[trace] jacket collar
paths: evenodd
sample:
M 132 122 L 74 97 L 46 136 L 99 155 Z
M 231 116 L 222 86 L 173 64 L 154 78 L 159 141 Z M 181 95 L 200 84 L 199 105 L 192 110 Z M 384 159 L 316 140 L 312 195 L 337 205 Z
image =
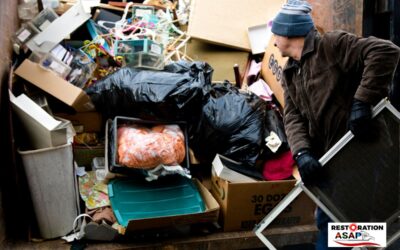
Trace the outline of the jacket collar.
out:
M 302 53 L 301 60 L 302 61 L 305 56 L 310 53 L 314 51 L 315 47 L 315 42 L 318 37 L 319 39 L 319 34 L 317 30 L 313 29 L 307 34 L 307 35 L 305 38 L 304 45 Z

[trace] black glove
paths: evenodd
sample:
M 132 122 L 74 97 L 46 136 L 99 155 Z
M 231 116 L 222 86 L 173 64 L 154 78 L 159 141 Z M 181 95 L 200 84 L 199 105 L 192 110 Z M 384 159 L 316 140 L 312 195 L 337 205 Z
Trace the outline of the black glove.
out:
M 368 136 L 371 130 L 371 124 L 372 114 L 371 105 L 367 103 L 354 99 L 353 102 L 350 115 L 349 122 L 349 129 L 351 130 L 355 137 L 362 139 L 364 139 L 368 138 Z
M 323 177 L 318 174 L 322 172 L 322 166 L 318 160 L 314 158 L 308 150 L 301 150 L 297 153 L 295 157 L 302 180 L 304 184 L 309 185 L 317 184 L 319 180 Z

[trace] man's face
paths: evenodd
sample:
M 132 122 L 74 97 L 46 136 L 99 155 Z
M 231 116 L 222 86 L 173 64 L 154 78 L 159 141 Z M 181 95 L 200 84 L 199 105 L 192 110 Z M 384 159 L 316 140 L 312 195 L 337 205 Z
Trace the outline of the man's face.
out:
M 275 35 L 274 33 L 273 37 L 274 41 L 274 46 L 278 48 L 280 50 L 282 57 L 287 57 L 291 55 L 289 55 L 289 51 L 290 39 L 287 37 L 282 36 L 278 35 Z

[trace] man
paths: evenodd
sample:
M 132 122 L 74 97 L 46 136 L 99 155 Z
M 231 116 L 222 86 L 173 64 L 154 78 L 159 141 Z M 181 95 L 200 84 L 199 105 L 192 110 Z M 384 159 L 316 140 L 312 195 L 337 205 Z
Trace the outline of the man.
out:
M 275 40 L 275 46 L 279 48 L 282 56 L 290 57 L 283 71 L 283 84 L 285 101 L 284 114 L 285 128 L 290 147 L 298 166 L 303 182 L 307 185 L 323 182 L 323 177 L 319 175 L 322 167 L 318 159 L 350 129 L 356 137 L 360 139 L 367 138 L 370 130 L 371 110 L 372 106 L 388 95 L 388 87 L 392 80 L 399 59 L 400 49 L 391 42 L 373 37 L 363 38 L 341 31 L 328 32 L 322 36 L 316 31 L 310 13 L 311 7 L 306 1 L 290 0 L 282 8 L 271 24 Z M 316 249 L 327 249 L 327 225 L 329 218 L 319 209 L 317 215 L 317 225 L 320 231 Z

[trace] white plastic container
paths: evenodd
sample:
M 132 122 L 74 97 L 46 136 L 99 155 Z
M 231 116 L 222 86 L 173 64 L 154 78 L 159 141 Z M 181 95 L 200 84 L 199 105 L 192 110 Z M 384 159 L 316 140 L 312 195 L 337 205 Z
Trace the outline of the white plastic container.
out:
M 74 220 L 78 214 L 76 187 L 73 164 L 73 153 L 71 144 L 66 144 L 61 146 L 41 149 L 24 151 L 18 150 L 22 160 L 26 174 L 39 229 L 42 237 L 46 239 L 54 238 L 66 235 L 72 230 L 72 225 Z

